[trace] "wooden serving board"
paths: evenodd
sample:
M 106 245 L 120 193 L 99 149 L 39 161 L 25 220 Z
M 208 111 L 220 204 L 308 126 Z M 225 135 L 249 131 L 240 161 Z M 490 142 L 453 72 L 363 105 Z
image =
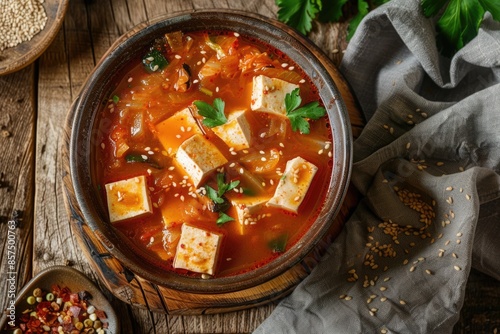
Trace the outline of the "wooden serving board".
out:
M 90 228 L 85 221 L 77 203 L 69 171 L 69 143 L 71 130 L 72 108 L 70 108 L 64 132 L 61 149 L 63 164 L 63 188 L 65 195 L 65 203 L 72 231 L 75 235 L 84 254 L 101 280 L 114 296 L 132 305 L 147 309 L 151 311 L 182 315 L 219 313 L 240 310 L 265 304 L 283 297 L 290 293 L 311 271 L 319 261 L 328 247 L 341 230 L 357 203 L 359 197 L 354 188 L 350 187 L 338 214 L 324 238 L 320 241 L 312 252 L 299 263 L 281 275 L 263 284 L 237 292 L 213 294 L 203 294 L 189 293 L 178 291 L 151 283 L 126 268 L 115 258 L 109 254 L 97 235 Z M 348 110 L 354 137 L 358 136 L 364 124 L 363 118 L 346 82 L 333 64 L 329 62 L 324 64 L 332 76 L 343 98 Z

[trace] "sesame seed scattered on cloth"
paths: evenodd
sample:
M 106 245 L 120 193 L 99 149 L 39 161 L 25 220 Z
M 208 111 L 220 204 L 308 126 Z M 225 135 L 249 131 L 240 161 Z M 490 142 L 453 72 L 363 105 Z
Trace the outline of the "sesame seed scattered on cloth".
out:
M 46 12 L 43 6 L 44 0 L 0 0 L 0 51 L 16 46 L 21 43 L 30 40 L 45 27 L 47 20 Z

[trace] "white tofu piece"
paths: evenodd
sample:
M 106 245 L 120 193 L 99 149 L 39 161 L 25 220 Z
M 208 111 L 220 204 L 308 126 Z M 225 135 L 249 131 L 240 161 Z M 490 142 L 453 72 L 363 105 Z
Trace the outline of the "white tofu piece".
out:
M 152 205 L 148 190 L 145 176 L 138 176 L 132 178 L 109 183 L 105 185 L 110 222 L 112 223 L 153 213 Z
M 253 78 L 253 86 L 251 100 L 251 109 L 255 111 L 266 112 L 284 116 L 286 116 L 285 97 L 287 93 L 291 93 L 294 89 L 299 88 L 299 86 L 280 79 L 272 78 L 262 75 L 260 75 Z
M 249 124 L 245 115 L 245 110 L 240 111 L 236 111 L 232 113 L 228 116 L 228 120 L 225 124 L 218 126 L 212 128 L 213 132 L 225 142 L 228 146 L 234 148 L 235 152 L 236 151 L 249 148 L 251 144 L 251 129 Z
M 194 186 L 198 187 L 205 177 L 213 171 L 228 162 L 222 153 L 218 150 L 216 146 L 206 139 L 200 134 L 195 134 L 181 144 L 176 154 L 176 161 L 190 178 Z
M 300 205 L 305 197 L 318 168 L 313 164 L 300 157 L 297 157 L 288 161 L 283 176 L 278 184 L 273 197 L 265 204 L 268 206 L 280 208 L 294 213 L 298 213 L 298 209 Z
M 187 139 L 196 134 L 201 134 L 203 133 L 188 107 L 177 112 L 173 115 L 155 126 L 158 138 L 168 155 L 175 155 L 179 146 Z
M 223 237 L 222 235 L 185 224 L 182 224 L 181 236 L 177 246 L 173 264 L 174 268 L 180 269 L 184 269 L 199 273 L 212 275 L 214 274 L 221 242 Z
M 242 227 L 249 225 L 255 224 L 257 221 L 257 216 L 260 211 L 265 205 L 269 199 L 269 197 L 248 197 L 244 197 L 231 199 L 231 203 L 236 212 L 236 216 L 237 220 Z M 244 229 L 240 227 L 240 233 L 244 235 Z

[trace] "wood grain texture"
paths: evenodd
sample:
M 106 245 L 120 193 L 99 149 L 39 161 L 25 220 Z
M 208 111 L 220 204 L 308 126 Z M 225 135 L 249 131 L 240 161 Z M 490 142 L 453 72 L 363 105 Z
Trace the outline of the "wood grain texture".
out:
M 33 153 L 35 146 L 35 88 L 35 66 L 31 65 L 17 73 L 0 77 L 0 130 L 0 144 L 1 150 L 0 163 L 0 280 L 5 288 L 0 291 L 0 309 L 4 310 L 9 300 L 6 295 L 7 287 L 7 279 L 14 277 L 17 291 L 31 278 L 33 223 L 33 198 L 32 194 L 34 186 L 33 180 L 35 159 Z M 9 221 L 15 220 L 18 227 L 14 230 L 9 229 Z M 15 269 L 11 268 L 9 262 L 12 258 Z M 11 238 L 13 233 L 16 238 Z M 8 243 L 9 238 L 13 241 Z
M 16 282 L 17 290 L 35 274 L 47 267 L 57 264 L 69 264 L 80 270 L 95 281 L 109 298 L 122 319 L 123 333 L 250 333 L 269 316 L 278 301 L 247 309 L 219 314 L 186 315 L 164 314 L 165 303 L 150 304 L 158 313 L 143 308 L 147 294 L 157 294 L 156 288 L 135 277 L 131 282 L 133 287 L 145 292 L 132 296 L 127 288 L 112 292 L 101 282 L 105 279 L 86 259 L 93 256 L 102 267 L 110 266 L 111 260 L 100 243 L 90 245 L 85 249 L 79 246 L 84 242 L 79 236 L 92 234 L 86 225 L 79 226 L 82 232 L 76 233 L 70 226 L 65 202 L 61 177 L 63 173 L 61 147 L 65 134 L 63 130 L 65 116 L 86 78 L 110 45 L 121 35 L 141 22 L 163 15 L 185 10 L 212 8 L 227 8 L 244 10 L 275 18 L 277 9 L 274 0 L 79 0 L 69 2 L 69 8 L 61 30 L 53 42 L 37 62 L 15 73 L 0 77 L 0 131 L 10 135 L 4 138 L 0 133 L 0 222 L 0 283 L 7 278 L 7 222 L 18 209 L 20 214 L 20 226 L 16 231 Z M 493 333 L 499 326 L 499 300 L 500 282 L 474 272 L 467 287 L 465 304 L 453 333 Z M 322 24 L 315 22 L 310 38 L 338 66 L 346 46 L 346 23 L 334 24 Z M 364 120 L 359 117 L 351 120 L 355 137 L 362 131 Z M 349 208 L 359 199 L 352 189 L 346 199 Z M 8 301 L 5 289 L 0 289 L 0 306 L 3 310 Z M 125 281 L 127 276 L 125 268 L 117 268 Z M 344 208 L 342 214 L 348 217 L 349 211 Z M 118 280 L 116 287 L 121 287 Z

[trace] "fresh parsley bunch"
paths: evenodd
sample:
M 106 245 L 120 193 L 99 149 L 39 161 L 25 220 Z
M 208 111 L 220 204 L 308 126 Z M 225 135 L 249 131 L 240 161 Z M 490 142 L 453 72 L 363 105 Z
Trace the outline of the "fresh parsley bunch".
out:
M 437 33 L 437 47 L 443 55 L 450 57 L 476 36 L 486 11 L 490 12 L 496 21 L 500 21 L 500 0 L 421 0 L 422 11 L 426 17 L 440 16 L 436 27 Z M 305 36 L 312 28 L 312 21 L 318 19 L 323 22 L 337 22 L 343 20 L 349 20 L 347 40 L 350 40 L 361 21 L 370 11 L 382 4 L 389 2 L 390 0 L 313 0 L 275 0 L 279 8 L 277 15 L 279 20 L 295 28 Z M 355 5 L 357 9 L 356 14 L 351 17 L 346 9 L 347 4 Z

